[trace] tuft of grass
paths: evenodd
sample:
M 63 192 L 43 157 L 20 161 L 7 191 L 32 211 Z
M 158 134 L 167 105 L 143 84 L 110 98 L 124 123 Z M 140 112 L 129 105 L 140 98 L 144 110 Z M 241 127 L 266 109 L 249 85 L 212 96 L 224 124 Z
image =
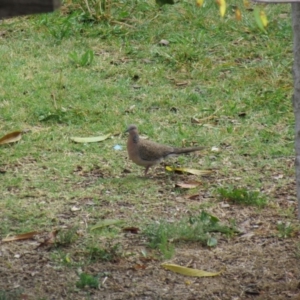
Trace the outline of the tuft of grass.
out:
M 14 290 L 10 291 L 0 290 L 0 300 L 12 300 L 23 299 L 22 295 L 22 291 L 19 289 Z
M 79 279 L 76 283 L 76 287 L 83 289 L 87 287 L 94 288 L 96 288 L 95 289 L 99 287 L 99 278 L 96 276 L 91 275 L 86 273 L 82 273 L 79 275 Z
M 122 248 L 120 243 L 113 244 L 109 242 L 107 242 L 105 246 L 105 247 L 92 246 L 88 246 L 87 249 L 87 254 L 91 262 L 96 261 L 108 261 L 115 262 L 119 260 L 119 259 L 122 255 Z
M 267 201 L 266 197 L 260 194 L 259 192 L 255 191 L 248 191 L 247 189 L 243 188 L 235 188 L 229 187 L 231 188 L 219 188 L 217 191 L 219 195 L 219 197 L 223 200 L 229 201 L 235 204 L 247 205 L 252 206 L 265 207 L 267 203 Z
M 164 220 L 150 224 L 144 229 L 143 234 L 147 236 L 150 248 L 157 249 L 162 253 L 165 258 L 171 258 L 174 253 L 174 243 L 181 241 L 184 242 L 200 242 L 202 245 L 212 247 L 217 245 L 217 239 L 216 235 L 211 233 L 222 233 L 228 236 L 233 235 L 235 231 L 234 228 L 224 225 L 219 222 L 219 219 L 211 215 L 204 211 L 202 211 L 200 215 L 195 216 L 191 216 L 188 218 L 183 218 L 177 222 L 171 223 Z
M 93 50 L 89 49 L 87 50 L 81 54 L 77 53 L 76 51 L 72 51 L 69 55 L 70 58 L 73 63 L 77 66 L 85 67 L 86 66 L 90 65 L 93 61 L 94 57 L 94 53 Z
M 289 238 L 293 236 L 295 232 L 295 227 L 289 222 L 283 223 L 285 222 L 278 222 L 277 227 L 278 233 L 278 237 L 283 238 Z
M 62 246 L 68 246 L 72 244 L 78 239 L 78 235 L 77 233 L 78 227 L 73 227 L 68 229 L 59 231 L 57 235 L 55 240 L 55 244 L 57 247 Z

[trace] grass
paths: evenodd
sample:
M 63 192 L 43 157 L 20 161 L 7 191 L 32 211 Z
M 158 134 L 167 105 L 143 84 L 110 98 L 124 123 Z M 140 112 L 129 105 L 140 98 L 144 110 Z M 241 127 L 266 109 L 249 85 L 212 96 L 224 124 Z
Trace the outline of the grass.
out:
M 112 245 L 110 241 L 106 243 L 105 247 L 100 247 L 96 245 L 92 245 L 87 248 L 88 252 L 89 259 L 92 261 L 109 261 L 116 262 L 122 257 L 121 246 L 119 243 L 113 244 Z
M 4 291 L 0 290 L 0 299 L 2 300 L 6 300 L 21 299 L 22 295 L 22 291 L 19 289 L 15 289 L 17 290 L 9 291 Z
M 243 18 L 238 22 L 230 5 L 224 19 L 219 18 L 217 6 L 208 0 L 201 9 L 189 1 L 158 7 L 153 1 L 129 1 L 113 5 L 109 10 L 100 12 L 100 18 L 80 9 L 79 2 L 68 1 L 62 10 L 54 13 L 4 20 L 0 25 L 1 86 L 0 97 L 0 136 L 16 130 L 31 130 L 17 143 L 0 146 L 0 187 L 2 194 L 0 205 L 0 236 L 31 231 L 51 231 L 57 228 L 76 228 L 76 231 L 61 231 L 60 241 L 64 246 L 52 263 L 59 266 L 62 260 L 70 269 L 102 261 L 111 263 L 125 259 L 123 252 L 141 253 L 131 248 L 147 242 L 142 234 L 126 249 L 123 244 L 127 237 L 120 229 L 105 229 L 96 233 L 89 230 L 102 219 L 119 219 L 124 221 L 126 226 L 135 226 L 147 230 L 153 247 L 162 251 L 166 257 L 171 257 L 179 247 L 185 247 L 191 241 L 201 241 L 196 245 L 215 245 L 214 237 L 199 220 L 199 212 L 205 207 L 209 215 L 216 215 L 222 224 L 228 224 L 231 218 L 240 223 L 242 215 L 222 211 L 215 191 L 219 189 L 223 197 L 239 202 L 265 207 L 276 214 L 286 209 L 281 202 L 295 174 L 291 161 L 294 155 L 294 120 L 291 102 L 292 86 L 292 38 L 288 5 L 264 6 L 269 22 L 267 33 L 261 32 L 256 26 L 252 12 L 241 7 Z M 204 153 L 170 159 L 171 164 L 198 169 L 213 169 L 213 175 L 207 178 L 165 173 L 160 166 L 151 170 L 149 179 L 142 177 L 144 170 L 127 160 L 124 131 L 131 122 L 137 124 L 141 133 L 155 141 L 176 146 L 203 145 L 207 148 Z M 200 195 L 198 200 L 189 200 L 190 192 L 175 187 L 176 181 L 201 180 L 201 186 L 192 192 Z M 69 138 L 73 136 L 98 136 L 111 133 L 113 137 L 100 143 L 75 144 Z M 283 236 L 289 236 L 289 228 L 277 227 Z M 227 186 L 243 186 L 245 189 L 231 190 Z M 160 45 L 162 38 L 169 42 L 168 46 Z M 115 151 L 114 145 L 120 145 L 123 150 Z M 80 286 L 89 285 L 82 277 Z M 212 147 L 219 148 L 218 152 L 211 151 Z M 190 215 L 196 216 L 195 220 L 189 219 Z M 172 239 L 181 241 L 174 245 Z M 240 207 L 243 211 L 250 208 Z
M 149 225 L 144 229 L 144 233 L 148 238 L 150 248 L 157 249 L 162 253 L 165 258 L 170 259 L 175 252 L 174 243 L 183 242 L 198 242 L 202 245 L 212 247 L 217 245 L 217 237 L 211 233 L 222 233 L 228 236 L 233 236 L 235 229 L 221 224 L 219 223 L 219 219 L 202 210 L 201 214 L 187 218 L 182 218 L 181 220 L 171 223 L 164 220 Z
M 85 273 L 81 273 L 79 277 L 80 277 L 76 284 L 77 287 L 82 289 L 86 287 L 94 288 L 98 288 L 99 286 L 99 279 L 96 277 Z
M 251 206 L 265 207 L 267 203 L 266 197 L 262 195 L 261 196 L 259 192 L 251 191 L 246 190 L 248 189 L 242 188 L 235 188 L 231 187 L 227 189 L 225 188 L 219 188 L 218 191 L 219 195 L 222 200 L 226 200 L 236 204 L 253 205 Z

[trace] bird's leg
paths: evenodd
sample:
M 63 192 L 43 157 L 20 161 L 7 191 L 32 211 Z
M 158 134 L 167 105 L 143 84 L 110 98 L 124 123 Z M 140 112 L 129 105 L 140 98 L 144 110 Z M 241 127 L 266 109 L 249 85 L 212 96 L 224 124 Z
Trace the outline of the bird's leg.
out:
M 150 167 L 151 166 L 147 166 L 145 169 L 144 176 L 146 176 L 148 171 Z

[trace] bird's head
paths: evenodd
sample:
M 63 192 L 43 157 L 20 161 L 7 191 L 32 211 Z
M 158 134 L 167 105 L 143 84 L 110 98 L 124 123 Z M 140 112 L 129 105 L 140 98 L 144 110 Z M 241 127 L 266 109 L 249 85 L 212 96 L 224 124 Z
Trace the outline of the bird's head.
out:
M 137 126 L 133 124 L 132 124 L 130 125 L 129 125 L 125 132 L 128 132 L 129 134 L 132 133 L 137 133 Z

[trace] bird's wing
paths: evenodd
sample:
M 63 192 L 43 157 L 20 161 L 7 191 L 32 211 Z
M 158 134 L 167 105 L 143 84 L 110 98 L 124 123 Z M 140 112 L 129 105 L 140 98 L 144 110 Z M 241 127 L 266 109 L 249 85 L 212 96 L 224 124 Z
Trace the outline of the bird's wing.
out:
M 146 161 L 156 161 L 164 158 L 169 155 L 173 152 L 173 148 L 168 146 L 162 145 L 151 141 L 145 140 L 140 140 L 139 147 L 139 154 L 142 159 Z

